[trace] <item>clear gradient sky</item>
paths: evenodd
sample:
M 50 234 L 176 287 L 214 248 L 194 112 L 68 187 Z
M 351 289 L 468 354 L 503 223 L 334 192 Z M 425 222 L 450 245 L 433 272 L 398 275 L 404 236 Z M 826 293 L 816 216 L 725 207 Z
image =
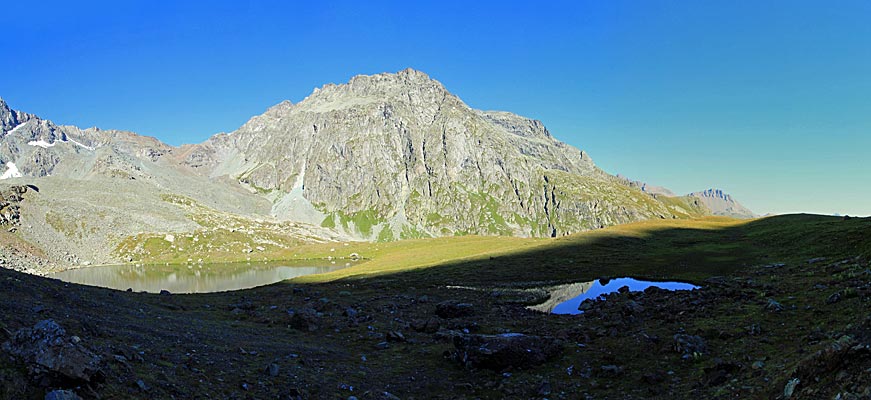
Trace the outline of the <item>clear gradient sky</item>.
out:
M 201 142 L 214 133 L 234 130 L 252 116 L 285 99 L 297 102 L 325 83 L 344 83 L 353 75 L 397 71 L 410 66 L 428 73 L 474 108 L 505 110 L 542 120 L 556 137 L 588 152 L 602 169 L 685 193 L 712 187 L 722 188 L 757 213 L 807 212 L 871 215 L 871 1 L 626 1 L 506 2 L 440 1 L 426 6 L 413 1 L 380 2 L 376 1 L 325 2 L 245 1 L 162 2 L 153 1 L 11 2 L 3 3 L 0 74 L 0 95 L 13 107 L 65 124 L 132 130 L 174 144 Z

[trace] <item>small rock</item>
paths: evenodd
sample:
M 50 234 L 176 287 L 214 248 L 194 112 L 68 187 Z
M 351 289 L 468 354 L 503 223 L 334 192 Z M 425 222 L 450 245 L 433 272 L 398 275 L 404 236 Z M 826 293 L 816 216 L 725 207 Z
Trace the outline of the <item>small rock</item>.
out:
M 655 371 L 655 372 L 644 374 L 642 377 L 642 381 L 649 385 L 653 385 L 661 383 L 666 380 L 667 374 L 661 371 Z
M 755 370 L 759 370 L 763 368 L 764 368 L 764 362 L 760 361 L 756 361 L 752 363 L 751 368 Z
M 375 345 L 375 348 L 379 350 L 385 350 L 389 348 L 389 346 L 388 342 L 384 341 L 385 342 L 380 342 Z
M 587 311 L 591 309 L 594 305 L 595 304 L 595 300 L 591 299 L 587 299 L 580 303 L 577 310 L 581 311 Z
M 472 304 L 466 303 L 460 303 L 453 301 L 445 301 L 436 305 L 436 313 L 439 317 L 447 319 L 471 315 L 474 309 Z
M 433 317 L 425 320 L 418 320 L 412 321 L 411 326 L 415 331 L 427 333 L 434 333 L 438 331 L 440 327 L 440 322 L 438 318 Z
M 139 389 L 144 392 L 148 392 L 150 389 L 150 388 L 142 379 L 136 381 L 136 384 Z
M 280 367 L 278 364 L 272 363 L 267 367 L 267 370 L 268 374 L 272 377 L 276 377 L 278 376 L 280 371 Z
M 768 299 L 768 303 L 766 304 L 765 309 L 769 311 L 776 312 L 782 311 L 785 307 L 780 303 L 773 299 Z
M 356 309 L 348 307 L 343 313 L 343 315 L 353 319 L 354 318 L 356 318 L 358 314 L 358 312 Z
M 829 296 L 826 301 L 827 304 L 833 304 L 839 302 L 842 298 L 841 292 L 836 292 Z
M 623 307 L 625 314 L 630 315 L 635 314 L 639 314 L 643 313 L 645 309 L 640 304 L 633 300 L 630 300 L 625 303 Z
M 406 339 L 402 333 L 398 331 L 389 331 L 387 334 L 387 340 L 391 342 L 404 342 L 407 340 Z
M 791 398 L 795 391 L 795 390 L 800 383 L 800 379 L 796 378 L 794 378 L 787 382 L 787 383 L 784 388 L 783 395 L 783 399 L 787 399 Z
M 683 358 L 695 357 L 703 354 L 707 352 L 706 342 L 702 337 L 693 335 L 681 334 L 677 334 L 673 336 L 674 344 L 673 346 L 675 351 L 683 354 Z
M 385 391 L 386 392 L 383 392 L 381 397 L 382 399 L 383 400 L 400 400 L 400 398 L 390 393 Z
M 304 308 L 296 312 L 294 312 L 290 321 L 290 326 L 295 329 L 306 331 L 314 331 L 318 329 L 318 316 L 316 311 L 311 308 Z
M 167 290 L 161 290 L 160 293 L 160 295 L 167 296 L 172 294 Z
M 46 393 L 44 400 L 83 400 L 76 393 L 70 390 L 56 390 Z
M 484 368 L 496 371 L 502 371 L 510 367 L 517 369 L 529 368 L 541 364 L 560 353 L 562 349 L 561 343 L 554 338 L 520 334 L 521 333 L 507 333 L 498 335 L 462 334 L 454 336 L 453 340 L 456 350 L 452 355 L 455 360 L 468 367 Z
M 621 375 L 623 372 L 623 368 L 619 366 L 615 365 L 603 365 L 605 366 L 601 366 L 601 370 L 604 375 L 609 376 L 615 377 Z
M 552 388 L 549 382 L 545 381 L 540 384 L 537 393 L 540 396 L 547 396 L 551 394 L 552 390 Z

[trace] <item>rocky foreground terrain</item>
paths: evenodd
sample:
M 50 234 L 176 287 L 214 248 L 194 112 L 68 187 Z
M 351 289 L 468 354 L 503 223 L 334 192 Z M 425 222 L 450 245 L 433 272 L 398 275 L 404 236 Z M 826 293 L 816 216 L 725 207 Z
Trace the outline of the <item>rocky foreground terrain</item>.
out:
M 125 131 L 57 125 L 49 120 L 13 109 L 0 99 L 0 179 L 5 187 L 30 185 L 40 190 L 27 193 L 15 236 L 42 251 L 32 255 L 57 268 L 124 262 L 205 260 L 216 261 L 243 261 L 252 256 L 247 250 L 264 248 L 262 259 L 299 244 L 338 240 L 390 241 L 411 238 L 465 235 L 505 235 L 527 237 L 553 237 L 640 220 L 686 218 L 747 211 L 728 197 L 681 196 L 604 173 L 586 153 L 557 140 L 541 122 L 509 113 L 472 109 L 437 81 L 419 71 L 408 69 L 397 73 L 355 77 L 344 85 L 327 84 L 296 105 L 286 101 L 251 119 L 233 133 L 216 135 L 203 143 L 173 147 L 152 138 Z M 168 235 L 198 239 L 197 246 L 182 247 L 173 243 L 155 244 Z M 256 239 L 238 233 L 260 231 Z
M 0 268 L 0 398 L 147 398 L 420 399 L 510 398 L 525 399 L 768 398 L 791 399 L 862 399 L 871 397 L 871 260 L 870 219 L 786 215 L 742 224 L 718 221 L 695 225 L 647 225 L 609 230 L 613 235 L 576 235 L 536 250 L 442 263 L 429 268 L 316 283 L 288 282 L 237 292 L 191 295 L 130 293 L 70 284 Z M 622 291 L 583 305 L 583 315 L 550 315 L 526 307 L 547 300 L 547 286 L 618 276 L 691 281 L 701 289 L 675 292 L 653 289 L 638 292 Z

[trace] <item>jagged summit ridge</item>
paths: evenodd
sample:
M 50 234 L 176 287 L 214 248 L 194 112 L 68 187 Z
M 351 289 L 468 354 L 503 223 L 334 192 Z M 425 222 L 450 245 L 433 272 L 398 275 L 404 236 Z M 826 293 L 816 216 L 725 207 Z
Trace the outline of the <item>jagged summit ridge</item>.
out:
M 729 194 L 720 189 L 711 188 L 703 191 L 691 193 L 689 196 L 700 199 L 705 206 L 710 209 L 714 215 L 718 215 L 729 216 L 739 218 L 752 218 L 756 216 L 752 211 L 748 209 L 738 202 Z

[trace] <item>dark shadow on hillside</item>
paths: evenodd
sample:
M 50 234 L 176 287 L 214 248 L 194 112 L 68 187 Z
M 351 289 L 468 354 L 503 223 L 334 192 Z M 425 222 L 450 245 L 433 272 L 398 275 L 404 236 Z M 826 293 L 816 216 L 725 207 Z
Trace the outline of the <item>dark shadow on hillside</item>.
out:
M 871 218 L 844 218 L 800 214 L 772 217 L 751 221 L 742 225 L 721 229 L 702 229 L 680 228 L 655 229 L 638 236 L 608 236 L 585 240 L 583 235 L 557 239 L 549 246 L 531 251 L 492 258 L 450 263 L 427 268 L 377 276 L 360 278 L 351 277 L 344 280 L 361 280 L 401 285 L 412 282 L 419 285 L 514 286 L 530 286 L 542 283 L 566 283 L 608 277 L 628 276 L 653 280 L 678 280 L 697 282 L 714 275 L 726 275 L 750 266 L 788 261 L 803 261 L 811 258 L 865 255 L 871 254 Z

